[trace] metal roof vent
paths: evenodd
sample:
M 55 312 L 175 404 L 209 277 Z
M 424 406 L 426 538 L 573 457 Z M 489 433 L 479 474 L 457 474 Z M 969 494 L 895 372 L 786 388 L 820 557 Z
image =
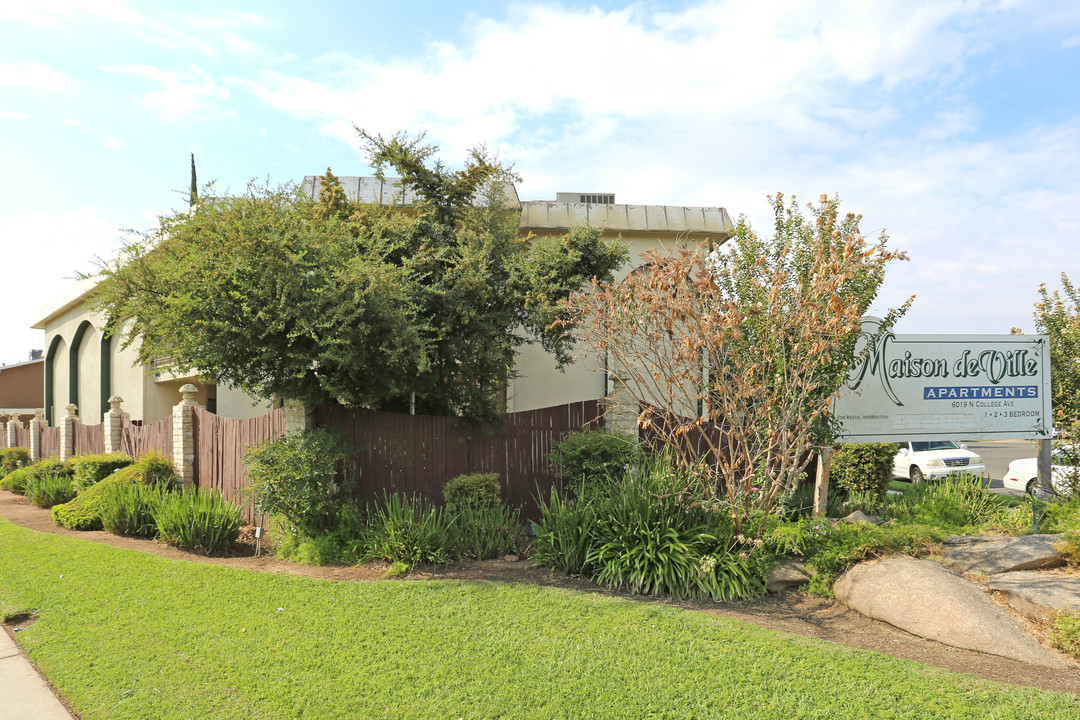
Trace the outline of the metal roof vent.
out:
M 591 204 L 600 204 L 611 205 L 615 204 L 615 197 L 613 193 L 570 193 L 558 192 L 556 198 L 556 202 Z

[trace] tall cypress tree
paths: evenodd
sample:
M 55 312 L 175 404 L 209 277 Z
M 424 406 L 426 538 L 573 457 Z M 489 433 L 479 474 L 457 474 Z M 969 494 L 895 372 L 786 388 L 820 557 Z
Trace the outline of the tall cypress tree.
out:
M 193 152 L 191 154 L 191 171 L 190 192 L 189 201 L 191 206 L 194 206 L 197 202 L 198 198 L 196 170 Z

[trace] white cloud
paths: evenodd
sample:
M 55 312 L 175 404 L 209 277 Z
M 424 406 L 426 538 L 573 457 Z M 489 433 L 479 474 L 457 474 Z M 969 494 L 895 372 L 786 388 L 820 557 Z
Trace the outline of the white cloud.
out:
M 37 62 L 21 62 L 23 63 L 0 64 L 0 87 L 10 86 L 17 86 L 44 89 L 51 91 L 64 91 L 70 88 L 75 82 L 71 77 L 44 64 Z
M 123 141 L 118 139 L 111 135 L 109 135 L 106 139 L 104 143 L 107 148 L 113 149 L 123 144 Z
M 0 119 L 15 120 L 27 119 L 27 114 L 19 111 L 5 110 L 0 110 Z
M 70 118 L 65 117 L 60 120 L 65 124 L 74 127 L 86 127 L 86 123 L 76 119 Z
M 227 83 L 221 84 L 196 65 L 175 70 L 167 70 L 145 65 L 129 65 L 121 67 L 101 67 L 105 71 L 133 75 L 145 78 L 159 85 L 161 89 L 148 92 L 137 101 L 139 105 L 167 120 L 173 121 L 193 118 L 214 117 L 232 114 L 223 106 L 230 95 Z

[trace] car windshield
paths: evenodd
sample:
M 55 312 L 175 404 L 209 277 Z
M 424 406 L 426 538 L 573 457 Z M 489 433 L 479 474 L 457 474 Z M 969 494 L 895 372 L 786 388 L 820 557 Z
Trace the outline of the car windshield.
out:
M 959 449 L 959 445 L 954 441 L 929 441 L 925 442 L 911 442 L 912 452 L 920 452 L 940 450 L 952 450 Z

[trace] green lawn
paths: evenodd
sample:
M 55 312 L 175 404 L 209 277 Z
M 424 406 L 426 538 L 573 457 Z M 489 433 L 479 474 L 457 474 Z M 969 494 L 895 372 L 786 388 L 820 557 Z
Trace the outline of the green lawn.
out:
M 849 650 L 740 623 L 650 604 L 548 588 L 448 581 L 420 582 L 339 583 L 170 560 L 95 543 L 33 532 L 0 519 L 0 610 L 6 615 L 32 611 L 40 620 L 18 635 L 24 649 L 84 719 L 109 718 L 708 718 L 1080 718 L 1080 698 L 993 683 L 871 653 Z

